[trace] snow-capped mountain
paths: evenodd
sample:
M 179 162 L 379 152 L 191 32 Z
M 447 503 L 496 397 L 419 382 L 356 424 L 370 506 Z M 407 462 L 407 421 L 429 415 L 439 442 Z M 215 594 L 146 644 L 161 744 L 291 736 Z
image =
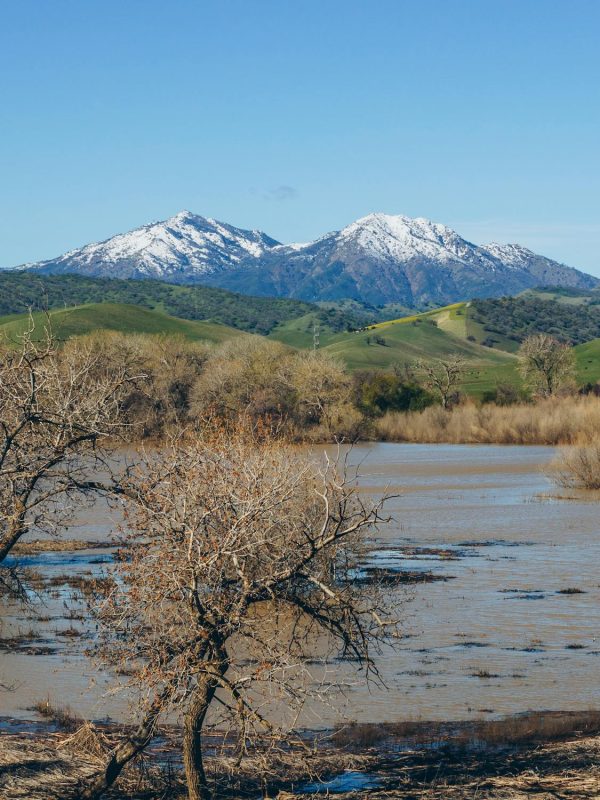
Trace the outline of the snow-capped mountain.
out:
M 197 282 L 202 276 L 231 269 L 247 258 L 254 259 L 278 243 L 260 231 L 249 231 L 184 211 L 164 221 L 152 223 L 104 241 L 73 250 L 60 257 L 26 266 L 47 274 L 74 273 L 90 276 L 129 278 L 152 278 L 181 283 Z
M 375 304 L 392 302 L 415 307 L 430 303 L 446 303 L 473 297 L 487 297 L 512 294 L 537 285 L 558 285 L 589 289 L 600 283 L 597 279 L 514 244 L 478 246 L 464 239 L 450 228 L 424 219 L 375 213 L 362 218 L 342 229 L 305 244 L 282 245 L 260 231 L 247 231 L 184 211 L 163 222 L 156 223 L 27 267 L 46 273 L 75 273 L 103 277 L 154 278 L 179 283 L 204 283 L 248 294 L 291 297 L 313 301 L 351 298 Z
M 375 213 L 360 219 L 338 232 L 334 232 L 306 245 L 278 246 L 264 252 L 257 264 L 224 273 L 209 281 L 223 287 L 249 293 L 284 296 L 312 300 L 332 300 L 352 298 L 375 304 L 396 303 L 416 307 L 431 303 L 447 303 L 467 298 L 496 296 L 515 293 L 538 285 L 558 285 L 589 289 L 599 283 L 598 279 L 534 253 L 518 245 L 500 245 L 478 246 L 469 242 L 448 227 L 425 219 Z

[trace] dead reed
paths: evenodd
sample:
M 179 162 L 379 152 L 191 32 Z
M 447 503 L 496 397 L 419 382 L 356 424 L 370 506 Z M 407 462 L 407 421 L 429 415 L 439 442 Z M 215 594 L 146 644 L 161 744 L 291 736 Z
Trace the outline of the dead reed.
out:
M 587 444 L 593 441 L 600 430 L 600 398 L 593 396 L 569 396 L 541 400 L 536 403 L 499 406 L 492 404 L 477 405 L 471 401 L 447 411 L 438 406 L 429 407 L 419 412 L 390 412 L 375 423 L 377 438 L 386 441 L 400 441 L 424 443 L 474 443 L 540 445 L 564 445 Z

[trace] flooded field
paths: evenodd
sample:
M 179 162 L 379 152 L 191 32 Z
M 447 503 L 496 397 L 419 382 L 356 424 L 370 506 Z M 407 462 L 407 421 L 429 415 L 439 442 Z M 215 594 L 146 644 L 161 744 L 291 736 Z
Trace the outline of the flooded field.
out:
M 600 707 L 600 685 L 597 678 L 600 660 L 600 505 L 597 498 L 559 496 L 544 471 L 554 454 L 551 448 L 479 446 L 386 444 L 357 445 L 350 454 L 352 463 L 361 463 L 360 487 L 374 496 L 387 490 L 398 495 L 387 506 L 395 521 L 385 526 L 373 546 L 370 565 L 424 576 L 407 587 L 404 620 L 405 637 L 396 653 L 384 653 L 380 664 L 387 688 L 366 690 L 350 664 L 343 667 L 348 683 L 347 697 L 339 703 L 341 710 L 315 709 L 305 719 L 306 725 L 331 724 L 345 718 L 375 722 L 413 719 L 446 720 L 485 718 L 533 709 L 580 710 Z M 70 605 L 78 575 L 102 573 L 111 550 L 96 548 L 74 552 L 41 553 L 19 557 L 23 564 L 54 580 L 51 595 L 35 608 L 31 618 L 13 620 L 0 653 L 0 680 L 15 691 L 0 693 L 0 715 L 32 718 L 31 705 L 47 697 L 88 717 L 129 718 L 122 699 L 102 697 L 108 685 L 83 654 L 89 633 Z M 106 540 L 114 523 L 110 510 L 99 506 L 67 534 L 73 539 Z M 26 634 L 17 647 L 9 638 L 19 633 Z

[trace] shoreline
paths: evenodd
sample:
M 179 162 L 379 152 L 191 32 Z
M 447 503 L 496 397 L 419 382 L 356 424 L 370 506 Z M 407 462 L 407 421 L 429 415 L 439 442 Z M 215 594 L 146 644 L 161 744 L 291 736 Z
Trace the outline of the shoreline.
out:
M 533 797 L 545 800 L 556 797 L 597 798 L 600 792 L 600 710 L 583 714 L 555 712 L 519 715 L 494 722 L 437 724 L 412 722 L 383 726 L 387 739 L 377 741 L 382 732 L 382 725 L 347 726 L 326 736 L 320 731 L 320 747 L 307 731 L 303 733 L 311 748 L 290 747 L 272 751 L 267 775 L 259 766 L 260 753 L 251 753 L 235 771 L 232 747 L 218 745 L 218 736 L 211 737 L 215 745 L 207 761 L 208 770 L 221 798 L 271 797 L 287 800 L 334 795 L 341 800 L 356 798 L 404 800 L 471 800 L 475 797 L 502 800 Z M 85 722 L 75 731 L 64 732 L 35 724 L 35 730 L 25 731 L 26 723 L 20 722 L 20 732 L 6 732 L 7 719 L 0 718 L 0 796 L 18 800 L 75 800 L 80 782 L 101 767 L 104 757 L 125 727 L 101 723 L 95 726 Z M 120 800 L 186 797 L 178 752 L 179 730 L 173 726 L 161 729 L 140 763 L 131 766 L 120 784 L 107 795 Z

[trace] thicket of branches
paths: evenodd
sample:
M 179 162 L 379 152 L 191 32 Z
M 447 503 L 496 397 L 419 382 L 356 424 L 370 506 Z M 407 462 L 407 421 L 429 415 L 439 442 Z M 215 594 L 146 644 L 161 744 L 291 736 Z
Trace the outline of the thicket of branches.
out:
M 184 758 L 190 798 L 205 800 L 213 792 L 204 772 L 202 738 L 206 725 L 216 725 L 237 742 L 239 758 L 274 747 L 286 740 L 308 698 L 329 702 L 339 687 L 339 670 L 326 671 L 332 659 L 352 659 L 367 680 L 378 679 L 375 657 L 384 642 L 394 642 L 396 595 L 388 586 L 384 596 L 374 581 L 360 579 L 370 535 L 382 517 L 383 499 L 370 504 L 360 496 L 354 478 L 332 464 L 303 455 L 262 424 L 266 395 L 255 394 L 258 385 L 288 396 L 288 411 L 307 424 L 326 426 L 349 404 L 351 385 L 336 363 L 315 355 L 291 356 L 284 347 L 255 352 L 253 341 L 234 352 L 182 346 L 181 342 L 157 339 L 149 349 L 146 340 L 102 335 L 74 340 L 57 350 L 50 331 L 39 341 L 28 330 L 20 342 L 0 349 L 0 567 L 4 590 L 14 596 L 20 588 L 10 557 L 15 545 L 28 534 L 59 535 L 73 513 L 98 492 L 119 499 L 125 514 L 119 553 L 108 580 L 99 582 L 88 602 L 99 629 L 93 653 L 107 668 L 126 676 L 125 687 L 137 701 L 139 728 L 115 748 L 102 771 L 78 793 L 81 798 L 99 798 L 150 741 L 160 720 L 173 711 L 184 721 Z M 138 450 L 135 467 L 117 473 L 112 449 L 156 425 L 171 434 L 157 447 Z M 195 412 L 195 424 L 186 429 L 175 423 Z
M 571 347 L 546 334 L 537 334 L 526 338 L 518 350 L 519 367 L 525 383 L 536 396 L 549 397 L 562 390 L 574 388 L 575 382 L 575 357 Z
M 122 407 L 125 399 L 143 377 L 130 370 L 128 363 L 108 362 L 99 348 L 84 340 L 75 340 L 58 351 L 49 330 L 41 340 L 34 341 L 32 328 L 26 332 L 17 346 L 0 346 L 0 590 L 17 593 L 21 590 L 18 574 L 10 566 L 9 556 L 17 543 L 29 533 L 57 535 L 70 517 L 74 508 L 95 492 L 107 488 L 111 483 L 109 474 L 105 486 L 89 483 L 90 474 L 107 465 L 107 454 L 125 431 Z
M 119 559 L 91 606 L 99 627 L 95 654 L 106 667 L 126 673 L 125 687 L 142 701 L 143 717 L 136 735 L 116 748 L 103 773 L 83 792 L 82 798 L 98 797 L 149 740 L 160 717 L 175 710 L 184 720 L 184 759 L 190 799 L 197 800 L 213 796 L 203 768 L 202 736 L 209 725 L 236 738 L 239 759 L 266 744 L 264 768 L 268 769 L 268 750 L 279 745 L 294 726 L 307 699 L 334 702 L 339 683 L 339 667 L 329 672 L 325 666 L 333 659 L 352 659 L 366 680 L 378 678 L 375 656 L 383 643 L 395 641 L 397 598 L 388 586 L 385 596 L 374 582 L 359 579 L 370 534 L 381 519 L 384 498 L 372 503 L 363 500 L 353 479 L 328 461 L 321 465 L 282 442 L 240 424 L 180 437 L 169 446 L 147 455 L 126 481 L 128 513 Z

